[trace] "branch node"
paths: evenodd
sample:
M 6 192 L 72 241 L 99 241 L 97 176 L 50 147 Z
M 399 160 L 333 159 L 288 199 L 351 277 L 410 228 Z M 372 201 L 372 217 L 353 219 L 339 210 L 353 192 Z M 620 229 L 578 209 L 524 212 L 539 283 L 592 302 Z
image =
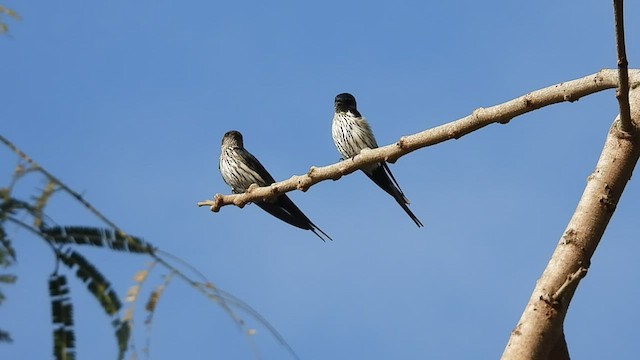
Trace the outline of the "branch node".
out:
M 243 208 L 246 204 L 246 203 L 242 198 L 241 196 L 238 196 L 233 199 L 233 204 L 238 207 L 241 208 Z M 248 190 L 252 187 L 251 186 L 252 186 L 256 185 L 254 184 L 252 185 L 251 185 Z M 256 186 L 257 188 L 257 185 Z
M 576 230 L 571 228 L 571 229 L 566 230 L 562 237 L 562 244 L 564 245 L 568 245 L 577 241 L 578 233 Z
M 564 283 L 560 287 L 553 295 L 551 299 L 554 304 L 560 304 L 562 299 L 561 299 L 565 292 L 571 287 L 576 286 L 580 279 L 584 278 L 588 272 L 587 268 L 581 266 L 581 267 L 577 269 L 573 274 L 568 275 Z
M 480 108 L 477 108 L 472 112 L 471 117 L 475 120 L 479 120 L 482 116 L 482 111 L 483 113 L 485 109 L 482 107 L 478 107 Z
M 572 90 L 568 88 L 565 88 L 563 92 L 563 100 L 566 101 L 570 102 L 574 102 L 579 100 L 579 96 L 576 96 Z
M 297 176 L 297 184 L 296 188 L 305 193 L 312 184 L 313 183 L 310 177 L 306 176 Z
M 600 197 L 599 202 L 605 209 L 607 211 L 611 213 L 615 212 L 616 205 L 610 198 L 611 189 L 609 185 L 605 184 L 604 190 L 604 194 Z
M 404 150 L 406 145 L 405 143 L 406 141 L 406 137 L 404 136 L 402 136 L 396 144 L 399 149 Z
M 213 200 L 213 205 L 211 205 L 210 210 L 213 212 L 217 212 L 220 210 L 223 198 L 223 195 L 222 195 L 218 193 L 214 195 Z
M 616 117 L 612 131 L 613 131 L 617 138 L 624 140 L 632 140 L 633 138 L 633 134 L 629 132 L 626 131 L 624 127 L 624 123 L 621 119 L 620 115 L 617 116 L 619 117 Z M 616 95 L 616 98 L 618 98 L 618 95 Z
M 554 308 L 557 308 L 560 304 L 558 301 L 553 298 L 553 296 L 548 293 L 545 293 L 539 297 L 539 301 L 540 300 L 544 302 L 550 306 Z
M 533 100 L 530 92 L 523 97 L 523 104 L 526 110 L 533 107 Z
M 503 124 L 508 124 L 511 120 L 513 118 L 509 117 L 505 117 L 503 118 L 499 118 L 497 121 L 498 123 Z

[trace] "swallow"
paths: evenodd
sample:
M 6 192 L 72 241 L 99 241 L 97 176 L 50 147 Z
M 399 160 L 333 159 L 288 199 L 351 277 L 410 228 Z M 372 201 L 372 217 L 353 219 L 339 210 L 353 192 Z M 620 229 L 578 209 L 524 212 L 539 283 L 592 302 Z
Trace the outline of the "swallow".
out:
M 275 180 L 258 160 L 248 151 L 244 147 L 242 133 L 232 130 L 224 134 L 221 145 L 221 152 L 219 160 L 219 170 L 225 183 L 231 187 L 233 193 L 237 194 L 245 192 L 252 183 L 261 187 L 273 184 Z M 256 205 L 273 216 L 293 226 L 306 230 L 310 230 L 324 241 L 333 239 L 314 224 L 293 202 L 285 193 L 269 201 L 255 201 Z
M 332 122 L 332 136 L 335 144 L 343 159 L 348 159 L 357 155 L 365 148 L 373 149 L 379 147 L 369 124 L 357 109 L 356 100 L 354 96 L 348 93 L 342 93 L 335 96 L 334 107 L 335 111 Z M 385 161 L 369 165 L 361 169 L 368 177 L 387 193 L 392 196 L 418 227 L 423 227 L 422 223 L 408 207 L 409 201 L 400 188 L 400 187 Z

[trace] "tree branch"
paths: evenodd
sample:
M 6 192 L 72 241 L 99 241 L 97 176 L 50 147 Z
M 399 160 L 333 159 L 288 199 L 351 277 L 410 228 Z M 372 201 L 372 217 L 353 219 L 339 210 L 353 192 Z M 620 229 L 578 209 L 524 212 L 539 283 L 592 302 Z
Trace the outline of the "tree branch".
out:
M 570 302 L 581 278 L 589 266 L 591 258 L 617 205 L 623 191 L 640 156 L 640 137 L 621 133 L 619 126 L 621 121 L 618 115 L 611 127 L 599 160 L 594 171 L 588 178 L 587 185 L 572 217 L 541 277 L 537 282 L 532 295 L 517 325 L 513 331 L 501 359 L 548 359 L 551 352 L 561 339 L 564 319 Z M 630 113 L 635 124 L 640 124 L 640 88 L 634 86 L 630 93 Z
M 624 30 L 623 0 L 614 0 L 614 15 L 617 53 L 617 64 L 619 77 L 620 81 L 616 91 L 616 98 L 619 104 L 620 114 L 620 120 L 621 130 L 626 133 L 630 134 L 635 130 L 631 120 L 629 101 L 628 63 L 626 53 Z
M 252 185 L 245 193 L 228 195 L 216 194 L 213 200 L 198 201 L 198 206 L 209 206 L 212 211 L 217 212 L 221 207 L 232 204 L 241 207 L 250 202 L 267 200 L 281 194 L 298 189 L 304 191 L 316 183 L 330 179 L 337 180 L 343 176 L 354 172 L 366 165 L 382 161 L 394 162 L 401 157 L 415 150 L 453 139 L 457 139 L 476 130 L 493 123 L 507 124 L 512 118 L 549 105 L 567 101 L 573 102 L 584 96 L 607 89 L 615 88 L 618 84 L 618 73 L 614 70 L 604 69 L 595 74 L 571 81 L 558 84 L 532 92 L 501 104 L 487 108 L 478 108 L 471 114 L 458 120 L 429 129 L 412 135 L 401 137 L 397 143 L 374 149 L 365 151 L 351 159 L 323 167 L 311 167 L 307 174 L 294 176 L 287 180 L 281 181 L 265 187 L 259 187 Z M 640 81 L 640 70 L 632 70 L 630 74 L 634 85 L 638 85 Z

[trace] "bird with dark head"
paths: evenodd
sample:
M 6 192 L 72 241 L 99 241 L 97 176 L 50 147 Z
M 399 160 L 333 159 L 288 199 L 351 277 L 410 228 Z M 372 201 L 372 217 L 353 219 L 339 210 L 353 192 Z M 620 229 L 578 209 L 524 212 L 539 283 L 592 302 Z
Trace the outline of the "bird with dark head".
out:
M 335 110 L 332 122 L 332 136 L 335 144 L 343 159 L 348 159 L 357 155 L 365 148 L 373 149 L 379 147 L 376 141 L 370 126 L 366 120 L 357 109 L 356 100 L 354 96 L 348 93 L 342 93 L 335 96 L 334 107 Z M 362 171 L 382 189 L 393 197 L 419 228 L 424 226 L 408 207 L 409 201 L 403 193 L 399 185 L 390 170 L 385 161 L 363 167 Z
M 244 148 L 242 133 L 232 130 L 224 134 L 221 145 L 221 152 L 219 160 L 219 169 L 223 179 L 231 188 L 233 193 L 243 193 L 253 184 L 263 187 L 275 183 L 275 180 L 258 160 Z M 324 241 L 331 238 L 313 223 L 293 202 L 285 193 L 270 201 L 256 201 L 256 205 L 277 218 L 289 224 L 299 228 L 311 231 Z

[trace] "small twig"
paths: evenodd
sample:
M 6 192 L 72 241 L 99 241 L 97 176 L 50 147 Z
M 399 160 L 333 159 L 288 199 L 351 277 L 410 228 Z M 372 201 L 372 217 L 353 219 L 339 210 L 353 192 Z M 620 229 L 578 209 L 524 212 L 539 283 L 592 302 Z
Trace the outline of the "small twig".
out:
M 559 302 L 561 298 L 567 289 L 571 286 L 575 285 L 578 281 L 586 276 L 588 270 L 584 267 L 580 267 L 577 271 L 569 275 L 565 281 L 560 287 L 552 296 L 552 300 L 555 302 Z
M 616 98 L 618 102 L 620 111 L 620 116 L 621 132 L 632 135 L 635 129 L 631 119 L 629 99 L 628 59 L 627 61 L 625 42 L 624 25 L 623 0 L 614 0 L 614 14 L 617 56 L 617 62 L 619 82 L 616 92 Z
M 51 249 L 55 257 L 54 258 L 55 266 L 54 270 L 52 274 L 58 273 L 59 265 L 60 253 L 60 249 L 56 247 L 46 234 L 42 233 L 39 229 L 32 226 L 22 221 L 12 217 L 7 217 L 6 219 L 11 222 L 12 222 L 22 228 L 27 230 L 37 236 L 44 240 Z
M 222 206 L 231 205 L 241 207 L 250 202 L 262 201 L 293 190 L 306 190 L 316 183 L 327 180 L 336 180 L 342 176 L 352 173 L 367 165 L 382 161 L 394 162 L 401 157 L 418 149 L 461 137 L 493 123 L 506 123 L 515 117 L 546 106 L 566 101 L 575 101 L 584 96 L 607 89 L 615 88 L 619 84 L 617 71 L 604 69 L 597 73 L 578 79 L 558 84 L 529 93 L 501 104 L 485 108 L 478 108 L 466 117 L 411 135 L 401 137 L 397 143 L 363 152 L 351 159 L 327 166 L 314 167 L 306 174 L 292 177 L 265 187 L 255 187 L 246 193 L 226 195 L 216 193 L 213 199 L 197 202 L 198 207 L 209 206 L 211 211 L 217 212 Z M 640 82 L 640 71 L 632 70 L 632 80 L 634 84 Z

